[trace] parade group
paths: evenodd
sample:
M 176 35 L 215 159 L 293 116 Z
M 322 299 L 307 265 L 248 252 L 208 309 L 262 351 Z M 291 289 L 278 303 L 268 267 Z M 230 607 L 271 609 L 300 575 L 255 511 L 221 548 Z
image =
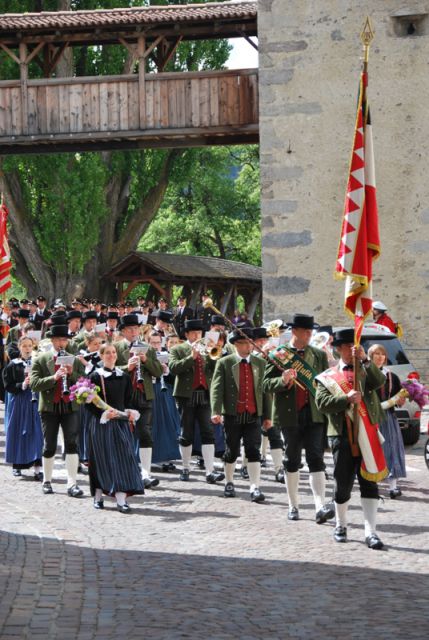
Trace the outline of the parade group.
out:
M 382 345 L 373 345 L 367 354 L 361 346 L 354 347 L 354 329 L 324 330 L 330 337 L 322 349 L 314 345 L 314 333 L 321 329 L 310 315 L 295 313 L 288 326 L 279 321 L 255 328 L 245 314 L 236 313 L 230 320 L 215 309 L 206 295 L 195 310 L 181 297 L 172 311 L 163 298 L 155 306 L 142 299 L 104 306 L 99 301 L 75 299 L 69 305 L 57 299 L 50 309 L 42 294 L 35 301 L 10 299 L 2 308 L 1 324 L 6 444 L 5 457 L 17 479 L 30 467 L 44 495 L 52 494 L 54 465 L 61 426 L 68 496 L 78 498 L 84 494 L 77 481 L 78 471 L 87 472 L 94 509 L 104 509 L 105 495 L 114 498 L 119 513 L 133 513 L 127 498 L 154 488 L 160 483 L 155 470 L 178 474 L 183 483 L 190 480 L 192 456 L 204 471 L 207 484 L 223 483 L 224 498 L 236 498 L 234 479 L 237 459 L 241 456 L 240 476 L 248 480 L 250 501 L 257 504 L 266 500 L 259 483 L 269 444 L 275 480 L 286 485 L 289 521 L 299 521 L 300 472 L 304 450 L 317 525 L 335 518 L 334 541 L 347 542 L 348 506 L 356 477 L 359 484 L 367 547 L 380 550 L 384 546 L 375 528 L 379 497 L 378 482 L 388 475 L 390 498 L 401 496 L 396 479 L 405 476 L 404 449 L 391 398 L 398 392 L 399 379 L 386 368 L 388 358 Z M 324 456 L 329 446 L 334 462 L 334 502 L 325 501 L 326 474 Z M 388 326 L 387 308 L 381 302 L 374 304 L 374 321 Z M 357 415 L 359 410 L 359 428 L 366 433 L 367 443 L 354 441 L 353 424 Z M 382 446 L 382 463 L 377 447 Z

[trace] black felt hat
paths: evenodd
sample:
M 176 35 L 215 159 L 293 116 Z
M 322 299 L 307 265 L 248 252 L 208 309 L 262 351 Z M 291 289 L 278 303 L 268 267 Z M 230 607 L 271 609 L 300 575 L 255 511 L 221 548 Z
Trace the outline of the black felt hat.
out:
M 85 321 L 89 319 L 97 319 L 97 312 L 94 310 L 90 310 L 85 312 L 84 312 L 82 316 L 82 320 Z
M 68 312 L 67 312 L 66 316 L 67 320 L 70 320 L 76 318 L 82 319 L 82 314 L 80 311 L 76 310 L 72 310 Z
M 47 332 L 46 336 L 50 338 L 59 337 L 64 337 L 69 338 L 68 327 L 68 325 L 64 324 L 59 324 L 57 325 L 52 325 L 50 328 L 49 332 Z
M 116 311 L 109 311 L 107 314 L 107 319 L 114 319 L 118 320 L 119 318 L 119 313 Z
M 267 328 L 263 327 L 255 327 L 253 330 L 253 339 L 267 338 L 269 337 L 267 333 Z
M 319 324 L 314 322 L 314 317 L 306 314 L 296 313 L 293 317 L 292 321 L 288 324 L 291 328 L 316 329 L 319 327 Z
M 217 315 L 215 314 L 210 317 L 210 324 L 213 325 L 217 325 L 226 326 L 226 322 L 224 318 L 220 315 Z
M 247 327 L 242 327 L 244 328 L 239 330 L 241 331 L 234 330 L 232 333 L 229 338 L 229 344 L 233 344 L 238 341 L 248 339 L 253 340 L 254 336 L 254 332 L 253 328 Z
M 139 326 L 140 324 L 139 319 L 137 314 L 125 314 L 120 320 L 120 328 L 123 328 L 129 326 Z
M 18 318 L 29 318 L 30 314 L 30 311 L 26 309 L 19 309 L 18 314 Z
M 332 346 L 339 346 L 345 344 L 354 344 L 354 328 L 347 328 L 336 331 L 333 335 L 333 339 Z
M 173 315 L 171 312 L 160 310 L 159 309 L 156 315 L 156 319 L 170 324 L 173 320 Z
M 198 319 L 189 319 L 185 321 L 184 330 L 185 332 L 197 330 L 198 331 L 202 331 L 203 329 L 203 324 L 202 320 Z

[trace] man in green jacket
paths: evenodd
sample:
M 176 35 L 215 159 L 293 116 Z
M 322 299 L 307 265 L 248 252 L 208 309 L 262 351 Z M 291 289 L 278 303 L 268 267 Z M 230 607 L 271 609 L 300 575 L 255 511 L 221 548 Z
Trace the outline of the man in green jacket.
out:
M 77 486 L 78 454 L 78 445 L 80 424 L 79 419 L 79 408 L 76 402 L 70 402 L 68 390 L 76 381 L 80 375 L 84 375 L 84 369 L 79 360 L 75 359 L 72 365 L 60 365 L 55 362 L 60 355 L 71 355 L 67 353 L 68 339 L 68 325 L 54 324 L 50 329 L 48 336 L 52 343 L 52 350 L 41 353 L 35 358 L 31 369 L 30 384 L 31 390 L 39 393 L 39 409 L 44 437 L 43 464 L 43 474 L 44 480 L 42 488 L 44 494 L 53 494 L 51 483 L 59 429 L 60 425 L 63 432 L 65 448 L 65 458 L 68 480 L 67 494 L 71 497 L 79 497 L 83 495 L 83 491 Z
M 224 491 L 225 497 L 235 497 L 235 490 L 233 480 L 236 461 L 240 451 L 240 443 L 243 438 L 245 453 L 248 461 L 247 465 L 250 482 L 250 494 L 252 502 L 263 502 L 265 498 L 259 487 L 261 466 L 260 462 L 261 428 L 261 418 L 264 418 L 264 429 L 271 428 L 271 415 L 263 415 L 263 379 L 266 361 L 252 354 L 253 345 L 250 340 L 253 334 L 252 328 L 243 328 L 242 332 L 234 331 L 228 341 L 235 346 L 235 353 L 219 359 L 216 364 L 211 387 L 212 422 L 219 425 L 223 418 L 226 449 L 224 455 L 226 483 Z
M 139 342 L 139 319 L 137 314 L 127 314 L 121 317 L 119 328 L 123 339 L 115 343 L 117 354 L 117 366 L 130 374 L 133 387 L 133 394 L 132 407 L 140 412 L 140 419 L 136 422 L 135 433 L 138 444 L 143 479 L 145 488 L 153 488 L 159 484 L 159 479 L 151 477 L 152 450 L 153 446 L 152 431 L 152 404 L 154 397 L 152 378 L 159 377 L 163 372 L 161 363 L 157 359 L 155 350 L 150 347 L 144 352 L 137 353 Z M 135 345 L 136 351 L 132 350 Z
M 286 486 L 289 502 L 288 519 L 294 521 L 299 519 L 299 502 L 298 491 L 302 449 L 304 448 L 309 471 L 309 481 L 315 503 L 316 523 L 321 524 L 335 515 L 332 507 L 325 504 L 325 466 L 324 459 L 325 417 L 315 405 L 315 376 L 328 368 L 326 352 L 310 346 L 313 329 L 318 326 L 311 315 L 296 313 L 291 324 L 292 335 L 288 344 L 274 352 L 278 360 L 285 365 L 283 372 L 272 362 L 267 364 L 264 381 L 264 391 L 273 393 L 273 423 L 281 427 L 285 445 L 285 458 Z M 297 381 L 298 371 L 304 372 Z
M 213 424 L 211 420 L 210 395 L 209 391 L 215 365 L 215 361 L 209 358 L 207 354 L 202 354 L 200 348 L 203 329 L 203 324 L 201 320 L 190 319 L 185 322 L 184 332 L 186 337 L 186 342 L 173 347 L 170 354 L 169 367 L 171 373 L 176 376 L 173 393 L 177 403 L 181 420 L 181 434 L 179 439 L 183 468 L 179 478 L 183 481 L 189 481 L 189 476 L 195 425 L 197 420 L 200 430 L 202 451 L 206 472 L 206 480 L 210 485 L 224 479 L 224 474 L 215 472 L 214 467 L 215 441 Z
M 316 405 L 328 418 L 328 435 L 334 462 L 336 528 L 334 532 L 334 539 L 338 542 L 347 542 L 347 511 L 355 478 L 357 477 L 360 487 L 361 501 L 365 523 L 365 537 L 368 547 L 372 549 L 380 549 L 384 546 L 376 532 L 376 517 L 379 497 L 377 483 L 363 466 L 361 440 L 359 448 L 355 448 L 353 433 L 353 406 L 363 407 L 364 421 L 359 421 L 359 431 L 368 429 L 377 433 L 377 424 L 382 418 L 382 411 L 376 390 L 384 384 L 385 376 L 367 357 L 362 346 L 354 348 L 354 329 L 343 329 L 335 333 L 333 343 L 340 357 L 338 364 L 317 377 Z M 371 445 L 370 458 L 375 461 L 382 448 L 377 436 Z M 359 361 L 358 390 L 353 386 L 354 360 L 355 355 Z M 380 469 L 380 480 L 387 474 L 386 470 Z

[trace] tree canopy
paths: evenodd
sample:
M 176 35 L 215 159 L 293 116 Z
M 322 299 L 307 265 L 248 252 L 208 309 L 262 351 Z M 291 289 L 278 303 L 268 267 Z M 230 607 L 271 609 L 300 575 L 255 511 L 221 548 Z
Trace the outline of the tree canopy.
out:
M 137 247 L 143 235 L 142 246 L 153 250 L 186 252 L 220 256 L 258 264 L 260 259 L 258 227 L 259 221 L 257 158 L 255 150 L 206 148 L 201 150 L 161 150 L 123 151 L 76 154 L 67 153 L 26 156 L 0 156 L 0 185 L 10 210 L 10 241 L 15 274 L 31 296 L 44 291 L 49 297 L 83 294 L 107 296 L 110 292 L 101 277 L 111 266 Z M 120 74 L 129 64 L 128 51 L 120 45 L 74 47 L 58 75 L 90 75 Z M 231 47 L 224 39 L 200 42 L 182 42 L 165 70 L 198 70 L 224 67 Z M 140 0 L 0 0 L 0 12 L 14 12 L 95 9 L 142 5 Z M 18 66 L 0 52 L 0 79 L 16 77 Z M 32 63 L 28 72 L 32 78 L 41 76 L 41 68 Z M 151 0 L 150 5 L 185 4 L 179 1 Z

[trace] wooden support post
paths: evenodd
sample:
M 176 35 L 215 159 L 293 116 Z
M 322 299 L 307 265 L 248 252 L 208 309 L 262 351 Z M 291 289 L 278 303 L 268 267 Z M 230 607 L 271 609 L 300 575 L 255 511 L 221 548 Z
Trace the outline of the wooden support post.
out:
M 223 314 L 226 315 L 227 309 L 234 289 L 234 285 L 230 284 L 224 297 L 223 298 L 222 302 L 221 309 L 220 309 Z
M 262 291 L 261 288 L 257 288 L 259 289 L 256 289 L 252 296 L 249 306 L 247 310 L 249 319 L 253 320 L 254 315 L 259 301 L 260 300 Z
M 193 292 L 190 300 L 188 304 L 194 309 L 196 309 L 197 305 L 198 305 L 202 290 L 203 284 L 200 282 L 197 287 Z
M 146 129 L 146 98 L 145 75 L 145 67 L 146 59 L 145 52 L 146 42 L 144 37 L 140 36 L 138 39 L 138 57 L 139 67 L 138 71 L 139 79 L 139 129 Z
M 22 118 L 22 132 L 27 135 L 29 130 L 28 125 L 28 75 L 27 52 L 27 45 L 21 42 L 19 45 L 20 69 L 21 90 Z

